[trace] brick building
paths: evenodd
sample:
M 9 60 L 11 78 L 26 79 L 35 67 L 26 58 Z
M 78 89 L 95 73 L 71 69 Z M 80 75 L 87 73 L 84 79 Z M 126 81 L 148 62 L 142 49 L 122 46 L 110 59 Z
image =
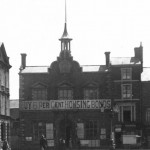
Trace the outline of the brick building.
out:
M 22 148 L 28 150 L 39 147 L 39 139 L 43 133 L 47 138 L 49 148 L 71 147 L 76 148 L 80 145 L 80 148 L 104 148 L 112 146 L 112 143 L 116 143 L 116 147 L 122 147 L 130 145 L 137 146 L 141 144 L 141 138 L 142 133 L 141 122 L 141 74 L 143 70 L 143 49 L 142 45 L 134 49 L 135 55 L 132 57 L 110 58 L 110 52 L 105 52 L 106 61 L 106 65 L 89 65 L 81 66 L 78 61 L 73 60 L 73 56 L 71 54 L 71 39 L 68 34 L 67 29 L 67 24 L 65 23 L 64 31 L 62 37 L 59 39 L 61 43 L 60 53 L 56 61 L 53 61 L 50 66 L 26 66 L 26 54 L 21 54 L 21 65 L 19 75 L 20 84 L 19 89 L 20 113 L 20 144 Z
M 10 118 L 9 101 L 9 70 L 11 67 L 9 63 L 9 57 L 7 57 L 7 56 L 4 44 L 2 43 L 0 43 L 0 148 L 2 144 L 4 139 L 6 138 L 9 142 L 10 138 L 9 140 L 10 126 Z
M 142 79 L 142 118 L 143 134 L 143 141 L 144 147 L 149 148 L 150 148 L 150 67 L 145 67 L 143 68 Z

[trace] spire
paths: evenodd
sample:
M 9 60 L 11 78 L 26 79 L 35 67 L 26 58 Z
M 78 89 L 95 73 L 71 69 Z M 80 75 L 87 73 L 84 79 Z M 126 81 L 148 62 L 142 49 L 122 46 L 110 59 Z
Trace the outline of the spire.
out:
M 64 31 L 62 35 L 60 40 L 62 39 L 66 39 L 71 40 L 73 39 L 69 38 L 69 35 L 67 31 L 67 5 L 66 0 L 65 1 L 65 20 Z

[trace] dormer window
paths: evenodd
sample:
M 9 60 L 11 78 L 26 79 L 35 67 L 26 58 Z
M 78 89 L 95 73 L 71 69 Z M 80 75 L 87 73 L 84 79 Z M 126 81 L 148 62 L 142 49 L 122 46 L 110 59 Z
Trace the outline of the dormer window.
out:
M 132 78 L 132 69 L 130 68 L 121 68 L 121 79 L 124 80 L 131 80 Z

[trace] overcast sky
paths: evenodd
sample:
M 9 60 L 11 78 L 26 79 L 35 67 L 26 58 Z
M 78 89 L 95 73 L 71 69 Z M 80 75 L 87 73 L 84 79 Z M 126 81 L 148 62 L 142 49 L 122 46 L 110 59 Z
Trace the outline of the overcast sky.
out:
M 67 0 L 67 25 L 69 36 L 74 39 L 71 43 L 71 52 L 74 59 L 80 63 L 80 65 L 96 65 L 105 64 L 105 58 L 104 51 L 111 51 L 110 57 L 127 57 L 134 56 L 134 47 L 140 46 L 140 42 L 142 42 L 144 53 L 144 66 L 149 66 L 150 34 L 150 0 Z M 19 99 L 19 68 L 21 64 L 21 53 L 27 53 L 27 66 L 50 66 L 51 62 L 55 61 L 60 52 L 60 41 L 58 40 L 61 36 L 64 30 L 65 12 L 65 0 L 0 0 L 0 42 L 3 42 L 5 46 L 7 55 L 10 57 L 10 64 L 13 66 L 10 70 L 10 99 Z

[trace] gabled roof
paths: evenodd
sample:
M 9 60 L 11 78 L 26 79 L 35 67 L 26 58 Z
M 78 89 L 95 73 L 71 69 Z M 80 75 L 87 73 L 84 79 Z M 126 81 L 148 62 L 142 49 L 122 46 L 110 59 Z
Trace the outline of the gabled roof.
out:
M 138 59 L 134 57 L 112 57 L 110 60 L 111 65 L 132 65 L 141 64 L 141 61 Z
M 141 75 L 141 80 L 144 81 L 150 81 L 150 67 L 143 67 L 143 71 Z

